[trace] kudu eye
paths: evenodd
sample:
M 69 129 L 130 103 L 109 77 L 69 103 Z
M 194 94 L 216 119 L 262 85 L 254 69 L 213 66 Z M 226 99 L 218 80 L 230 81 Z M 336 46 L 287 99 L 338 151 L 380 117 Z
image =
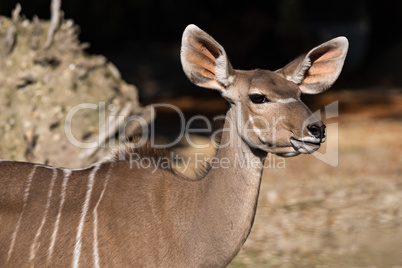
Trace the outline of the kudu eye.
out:
M 251 94 L 253 95 L 249 95 L 249 99 L 254 103 L 256 104 L 260 104 L 264 103 L 269 102 L 269 100 L 265 95 L 259 94 Z

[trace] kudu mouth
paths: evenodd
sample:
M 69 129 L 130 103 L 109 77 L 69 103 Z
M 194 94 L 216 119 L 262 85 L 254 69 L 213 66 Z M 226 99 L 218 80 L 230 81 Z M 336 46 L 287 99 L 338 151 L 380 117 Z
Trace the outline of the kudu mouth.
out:
M 320 122 L 316 123 L 314 123 L 307 126 L 308 131 L 310 135 L 299 139 L 296 139 L 292 137 L 290 138 L 290 142 L 294 150 L 299 153 L 310 154 L 316 151 L 320 148 L 321 143 L 325 142 L 326 138 L 325 131 L 326 126 Z
M 320 148 L 320 142 L 317 138 L 317 142 L 310 141 L 302 140 L 306 138 L 303 138 L 298 140 L 293 138 L 290 138 L 290 142 L 294 150 L 297 152 L 305 154 L 310 154 L 316 151 Z
M 300 139 L 296 139 L 292 137 L 290 138 L 290 142 L 294 150 L 297 152 L 305 154 L 310 154 L 316 151 L 320 148 L 321 143 L 325 143 L 326 138 L 324 133 L 323 135 L 314 137 L 304 137 Z

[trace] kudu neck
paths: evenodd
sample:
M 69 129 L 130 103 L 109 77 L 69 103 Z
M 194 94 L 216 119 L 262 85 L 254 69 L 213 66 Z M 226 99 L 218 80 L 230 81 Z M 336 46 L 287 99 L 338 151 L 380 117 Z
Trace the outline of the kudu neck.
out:
M 238 134 L 238 130 L 236 122 L 242 122 L 237 119 L 232 109 L 227 112 L 224 126 L 222 133 L 221 143 L 216 155 L 216 159 L 219 164 L 214 163 L 210 170 L 204 179 L 204 190 L 198 208 L 195 212 L 191 233 L 197 233 L 196 239 L 191 235 L 189 248 L 205 254 L 208 259 L 211 256 L 218 258 L 211 262 L 211 267 L 223 260 L 231 260 L 238 252 L 248 236 L 252 226 L 256 209 L 261 180 L 263 164 L 263 159 L 260 154 L 255 152 Z
M 230 168 L 246 174 L 252 173 L 253 174 L 258 174 L 257 178 L 249 178 L 251 179 L 258 180 L 262 173 L 264 158 L 268 154 L 258 149 L 251 147 L 239 133 L 242 133 L 243 123 L 242 125 L 241 111 L 232 106 L 226 113 L 225 122 L 222 131 L 221 140 L 217 150 L 216 156 L 218 160 L 226 159 L 230 161 Z

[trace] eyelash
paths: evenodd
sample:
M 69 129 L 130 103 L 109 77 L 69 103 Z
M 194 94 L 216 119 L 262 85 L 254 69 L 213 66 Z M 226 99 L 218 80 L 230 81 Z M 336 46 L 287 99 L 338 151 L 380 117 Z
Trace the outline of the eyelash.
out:
M 265 95 L 259 94 L 251 94 L 253 95 L 249 95 L 249 99 L 252 100 L 250 101 L 256 104 L 260 104 L 265 103 L 270 101 Z

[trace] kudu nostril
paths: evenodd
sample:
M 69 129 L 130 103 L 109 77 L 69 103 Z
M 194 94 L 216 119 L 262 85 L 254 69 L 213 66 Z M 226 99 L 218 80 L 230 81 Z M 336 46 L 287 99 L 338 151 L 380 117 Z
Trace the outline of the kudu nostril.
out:
M 312 135 L 316 138 L 320 139 L 321 142 L 325 136 L 325 125 L 320 125 L 322 126 L 315 124 L 310 124 L 312 125 L 308 125 L 307 128 Z

